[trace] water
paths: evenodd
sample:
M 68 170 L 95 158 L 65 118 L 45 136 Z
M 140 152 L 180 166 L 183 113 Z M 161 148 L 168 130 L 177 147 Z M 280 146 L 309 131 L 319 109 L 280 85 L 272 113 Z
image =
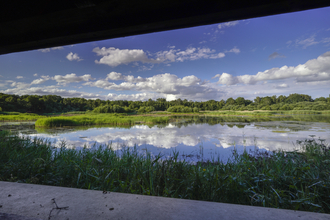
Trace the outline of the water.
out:
M 234 149 L 240 154 L 245 150 L 250 151 L 272 151 L 280 149 L 288 151 L 297 149 L 296 141 L 311 138 L 310 135 L 315 135 L 316 140 L 317 138 L 325 139 L 325 143 L 330 143 L 330 129 L 329 116 L 319 116 L 319 119 L 314 116 L 295 116 L 295 117 L 272 119 L 268 118 L 251 120 L 251 118 L 227 117 L 228 118 L 210 117 L 176 117 L 166 124 L 155 125 L 151 126 L 143 125 L 137 125 L 130 127 L 94 126 L 86 127 L 71 127 L 51 129 L 45 129 L 35 128 L 33 123 L 0 123 L 0 129 L 7 129 L 15 131 L 23 135 L 27 135 L 31 137 L 46 138 L 59 148 L 64 141 L 67 147 L 71 148 L 80 149 L 85 146 L 89 148 L 110 144 L 112 148 L 119 151 L 124 147 L 136 147 L 141 154 L 148 152 L 152 155 L 156 155 L 161 154 L 165 157 L 170 157 L 175 152 L 179 152 L 179 159 L 183 159 L 194 162 L 204 160 L 220 159 L 225 162 L 230 158 Z

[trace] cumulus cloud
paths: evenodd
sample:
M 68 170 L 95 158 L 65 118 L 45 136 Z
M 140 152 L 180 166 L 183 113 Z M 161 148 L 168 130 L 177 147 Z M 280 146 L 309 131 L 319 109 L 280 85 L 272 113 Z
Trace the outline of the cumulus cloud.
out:
M 151 93 L 145 93 L 127 94 L 121 94 L 109 93 L 106 97 L 106 99 L 113 100 L 120 100 L 137 101 L 142 101 L 150 99 L 154 99 L 154 100 L 161 97 L 161 98 L 165 98 L 165 97 L 159 94 Z
M 71 52 L 65 57 L 70 61 L 74 61 L 73 60 L 79 61 L 83 60 L 77 55 L 79 54 Z
M 60 47 L 56 47 L 48 48 L 40 49 L 38 50 L 44 53 L 49 52 L 52 50 L 60 50 L 65 49 L 63 47 L 59 46 Z
M 41 84 L 49 80 L 51 78 L 48 76 L 41 76 L 41 78 L 39 79 L 33 80 L 31 83 L 31 85 L 36 84 Z
M 64 84 L 76 82 L 86 81 L 93 80 L 93 79 L 90 74 L 86 74 L 82 76 L 78 76 L 74 73 L 72 73 L 64 76 L 60 75 L 56 75 L 53 77 L 51 78 L 60 84 Z
M 227 22 L 219 24 L 218 27 L 220 29 L 222 29 L 228 27 L 234 26 L 238 24 L 240 22 L 238 21 L 230 21 L 232 22 Z
M 297 78 L 297 82 L 307 82 L 324 81 L 329 81 L 330 79 L 330 72 L 320 72 L 322 73 L 318 73 L 307 76 L 298 76 Z
M 275 52 L 271 54 L 270 54 L 268 58 L 269 60 L 277 58 L 283 58 L 287 57 L 283 55 L 276 52 Z
M 36 76 L 35 77 L 39 75 L 36 73 L 32 76 Z
M 99 56 L 103 57 L 99 60 L 95 60 L 95 63 L 102 64 L 106 64 L 110 66 L 115 67 L 122 64 L 127 64 L 133 62 L 135 66 L 139 66 L 138 62 L 155 64 L 156 63 L 182 62 L 186 60 L 209 59 L 214 59 L 223 58 L 226 54 L 221 52 L 216 52 L 216 50 L 205 47 L 201 48 L 189 47 L 185 50 L 175 49 L 175 46 L 170 46 L 168 50 L 163 51 L 159 51 L 154 54 L 150 54 L 149 56 L 154 56 L 154 58 L 149 58 L 144 50 L 136 49 L 131 50 L 125 49 L 122 50 L 114 47 L 106 48 L 105 47 L 101 48 L 97 47 L 92 50 Z M 140 70 L 149 70 L 154 66 L 152 65 L 148 67 L 144 66 L 140 67 Z M 225 52 L 230 52 L 239 53 L 240 51 L 236 47 L 231 50 Z
M 94 82 L 87 82 L 83 84 L 100 88 L 111 90 L 122 91 L 124 90 L 145 92 L 148 93 L 153 93 L 157 94 L 162 97 L 169 98 L 177 97 L 190 99 L 194 98 L 206 100 L 207 99 L 213 99 L 223 92 L 216 88 L 210 87 L 207 82 L 203 81 L 199 78 L 193 75 L 180 78 L 176 75 L 167 73 L 163 74 L 155 75 L 151 77 L 145 78 L 139 76 L 135 77 L 130 75 L 126 76 L 116 72 L 112 72 L 107 75 L 106 79 L 98 80 Z M 117 84 L 113 82 L 109 82 L 109 80 L 120 80 L 125 82 Z
M 232 85 L 240 83 L 245 84 L 255 84 L 260 81 L 275 80 L 282 79 L 286 79 L 295 77 L 297 82 L 304 82 L 321 81 L 330 80 L 330 50 L 317 58 L 308 61 L 304 64 L 300 64 L 295 67 L 293 66 L 288 67 L 286 65 L 280 68 L 274 68 L 266 70 L 263 72 L 259 72 L 255 75 L 249 75 L 233 76 L 227 73 L 218 74 L 212 78 L 219 77 L 218 84 Z
M 284 83 L 276 86 L 274 87 L 277 89 L 289 88 L 290 86 Z
M 227 73 L 222 73 L 224 74 L 218 74 L 212 78 L 220 77 L 219 78 L 218 84 L 233 85 L 238 83 L 239 82 L 237 77 L 233 76 L 232 75 Z
M 146 79 L 139 76 L 135 78 L 134 76 L 130 75 L 123 75 L 120 73 L 114 72 L 112 72 L 107 75 L 106 80 L 121 80 L 131 82 L 133 83 L 146 81 Z
M 18 76 L 15 78 L 20 79 L 25 78 L 22 76 Z
M 157 63 L 160 61 L 153 59 L 149 59 L 146 53 L 141 49 L 131 49 L 133 50 L 127 49 L 120 49 L 112 47 L 107 48 L 103 47 L 101 49 L 97 47 L 92 50 L 99 56 L 103 57 L 99 60 L 95 60 L 95 63 L 100 64 L 104 64 L 108 65 L 112 67 L 115 67 L 122 64 L 127 64 L 132 62 L 153 63 Z
M 31 94 L 40 95 L 53 95 L 55 94 L 66 98 L 69 97 L 79 97 L 89 99 L 97 99 L 95 98 L 105 99 L 106 97 L 98 94 L 82 92 L 74 90 L 68 90 L 57 88 L 57 86 L 34 87 L 29 87 L 29 84 L 25 84 L 25 85 L 24 89 L 21 84 L 20 87 L 12 88 L 14 89 L 0 90 L 0 92 L 1 92 L 9 94 L 26 95 L 33 95 Z

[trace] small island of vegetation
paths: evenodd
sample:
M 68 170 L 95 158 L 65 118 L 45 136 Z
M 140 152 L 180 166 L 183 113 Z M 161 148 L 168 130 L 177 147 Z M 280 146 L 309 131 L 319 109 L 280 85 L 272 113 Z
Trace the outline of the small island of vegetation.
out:
M 0 120 L 5 121 L 36 121 L 35 125 L 41 127 L 108 124 L 115 125 L 131 125 L 135 123 L 160 123 L 169 121 L 168 116 L 158 117 L 161 115 L 190 114 L 220 116 L 235 116 L 239 115 L 250 116 L 271 116 L 277 114 L 330 114 L 330 97 L 320 97 L 313 100 L 310 95 L 296 94 L 292 94 L 288 96 L 276 96 L 256 97 L 253 101 L 239 97 L 235 99 L 231 98 L 219 101 L 211 100 L 203 102 L 191 101 L 178 99 L 171 101 L 167 101 L 163 97 L 156 100 L 140 101 L 133 101 L 119 100 L 115 101 L 95 99 L 73 98 L 64 98 L 54 95 L 46 95 L 42 96 L 34 95 L 25 95 L 21 96 L 9 94 L 0 93 Z

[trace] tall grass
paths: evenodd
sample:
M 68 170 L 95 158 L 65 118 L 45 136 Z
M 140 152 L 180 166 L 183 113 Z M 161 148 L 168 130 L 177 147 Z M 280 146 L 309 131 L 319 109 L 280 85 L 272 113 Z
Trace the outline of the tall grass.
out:
M 145 156 L 138 154 L 136 148 L 124 148 L 119 152 L 112 149 L 110 144 L 93 150 L 85 148 L 81 150 L 67 149 L 64 142 L 61 148 L 56 149 L 45 140 L 20 137 L 4 132 L 0 132 L 0 180 L 89 189 L 179 198 L 229 203 L 317 212 L 330 213 L 330 159 L 329 147 L 325 146 L 323 142 L 312 139 L 298 142 L 301 147 L 301 151 L 288 152 L 258 153 L 252 155 L 246 152 L 241 156 L 234 151 L 231 159 L 225 164 L 218 160 L 194 164 L 178 160 L 178 152 L 173 152 L 170 158 L 163 158 L 161 154 L 154 157 L 147 152 Z
M 163 123 L 168 122 L 169 118 L 167 117 L 162 117 L 140 116 L 132 116 L 116 114 L 108 114 L 104 113 L 104 114 L 95 114 L 82 115 L 63 117 L 58 117 L 46 118 L 38 119 L 35 124 L 36 127 L 49 127 L 64 126 L 87 125 L 99 125 L 103 124 L 120 125 L 129 125 L 137 123 Z
M 276 114 L 276 112 L 274 111 L 251 111 L 253 112 L 245 111 L 234 111 L 228 110 L 226 111 L 215 111 L 205 112 L 206 114 L 211 115 L 228 116 L 237 116 L 235 115 L 242 116 L 270 116 Z
M 16 114 L 16 112 L 15 112 L 7 114 L 1 115 L 0 116 L 0 121 L 35 121 L 40 118 L 46 118 L 46 116 L 42 116 L 37 114 L 29 113 L 20 113 Z
M 204 113 L 211 115 L 233 115 L 252 116 L 270 116 L 279 114 L 288 115 L 297 114 L 297 115 L 301 114 L 304 115 L 309 114 L 307 115 L 318 114 L 323 114 L 325 115 L 330 114 L 330 111 L 328 110 L 321 111 L 309 110 L 292 110 L 284 111 L 280 110 L 266 111 L 261 111 L 257 110 L 253 111 L 234 111 L 230 110 L 224 111 L 219 110 L 221 111 L 207 111 Z

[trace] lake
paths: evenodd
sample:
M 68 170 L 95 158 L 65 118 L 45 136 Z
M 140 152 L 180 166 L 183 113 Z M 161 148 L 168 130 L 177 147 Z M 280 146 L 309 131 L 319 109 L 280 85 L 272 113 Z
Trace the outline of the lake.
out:
M 143 125 L 139 124 L 129 127 L 97 126 L 88 126 L 54 128 L 50 129 L 39 128 L 35 128 L 34 123 L 28 122 L 0 122 L 0 129 L 6 129 L 17 132 L 21 135 L 26 135 L 33 137 L 44 138 L 53 143 L 54 146 L 59 147 L 65 142 L 67 147 L 74 148 L 78 150 L 83 147 L 94 148 L 100 146 L 104 146 L 108 144 L 120 154 L 121 149 L 126 147 L 133 148 L 135 145 L 137 149 L 142 155 L 148 152 L 152 155 L 156 155 L 161 154 L 165 157 L 170 157 L 175 152 L 179 152 L 179 159 L 184 159 L 193 162 L 204 160 L 220 159 L 225 162 L 230 158 L 234 149 L 241 154 L 244 150 L 251 151 L 272 151 L 280 149 L 287 151 L 298 149 L 297 140 L 304 140 L 309 138 L 324 139 L 326 143 L 330 143 L 330 116 L 322 115 L 316 115 L 302 116 L 296 115 L 294 116 L 287 116 L 255 118 L 238 116 L 236 117 L 210 117 L 198 116 L 172 117 L 169 123 L 153 125 Z

